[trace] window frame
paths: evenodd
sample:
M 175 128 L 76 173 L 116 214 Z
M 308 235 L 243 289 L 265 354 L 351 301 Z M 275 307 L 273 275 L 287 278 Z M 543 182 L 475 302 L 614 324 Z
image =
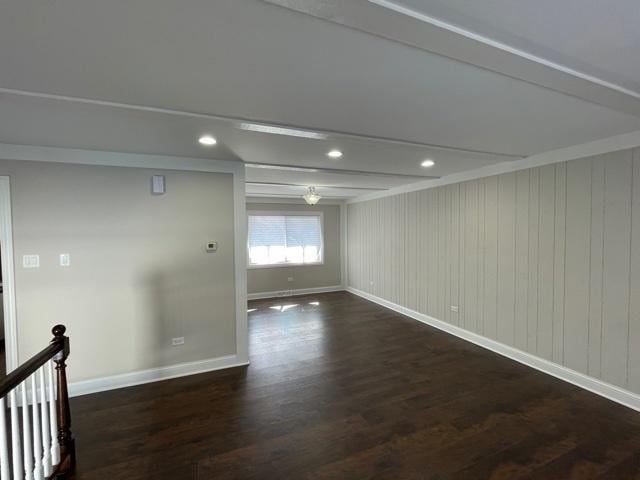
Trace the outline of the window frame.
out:
M 324 220 L 324 212 L 320 211 L 309 211 L 299 210 L 295 211 L 251 210 L 247 210 L 247 238 L 246 247 L 247 269 L 280 268 L 285 267 L 304 267 L 321 266 L 325 264 L 325 259 Z M 285 263 L 263 264 L 252 264 L 250 259 L 249 244 L 250 235 L 249 228 L 249 216 L 315 216 L 319 218 L 320 236 L 320 256 L 321 260 L 317 262 L 303 263 Z

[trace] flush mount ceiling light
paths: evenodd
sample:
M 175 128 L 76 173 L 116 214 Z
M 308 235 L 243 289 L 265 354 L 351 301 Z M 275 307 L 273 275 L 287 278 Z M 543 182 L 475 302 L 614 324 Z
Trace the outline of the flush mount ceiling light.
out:
M 343 157 L 343 153 L 339 150 L 335 149 L 330 151 L 326 154 L 331 158 L 336 159 Z
M 316 193 L 315 187 L 309 185 L 307 193 L 303 196 L 303 197 L 307 204 L 311 205 L 315 205 L 320 201 L 321 197 L 320 195 Z
M 273 134 L 289 136 L 321 140 L 325 140 L 329 137 L 325 134 L 316 132 L 269 125 L 248 123 L 241 123 L 237 126 L 243 130 L 256 132 Z
M 209 135 L 204 135 L 199 138 L 199 143 L 206 146 L 213 146 L 217 144 L 217 140 L 213 136 Z
M 421 164 L 422 167 L 427 167 L 425 168 L 431 167 L 435 165 L 435 161 L 434 161 L 430 159 L 425 159 Z

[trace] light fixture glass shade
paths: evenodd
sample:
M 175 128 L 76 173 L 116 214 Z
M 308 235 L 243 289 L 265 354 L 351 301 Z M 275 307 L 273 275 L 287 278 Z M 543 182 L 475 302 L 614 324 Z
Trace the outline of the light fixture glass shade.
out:
M 315 187 L 309 186 L 307 192 L 303 197 L 307 204 L 311 205 L 315 205 L 320 201 L 321 197 L 320 195 L 316 193 Z

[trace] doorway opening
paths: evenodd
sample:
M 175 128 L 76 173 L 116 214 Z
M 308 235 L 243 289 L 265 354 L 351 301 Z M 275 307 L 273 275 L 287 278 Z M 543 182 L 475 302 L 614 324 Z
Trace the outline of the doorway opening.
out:
M 18 365 L 15 305 L 13 245 L 11 207 L 9 176 L 0 176 L 0 334 L 0 374 L 5 375 Z
M 2 246 L 0 243 L 0 376 L 5 376 L 7 372 L 6 369 L 5 339 L 4 318 L 3 286 L 2 280 L 2 256 L 1 252 Z

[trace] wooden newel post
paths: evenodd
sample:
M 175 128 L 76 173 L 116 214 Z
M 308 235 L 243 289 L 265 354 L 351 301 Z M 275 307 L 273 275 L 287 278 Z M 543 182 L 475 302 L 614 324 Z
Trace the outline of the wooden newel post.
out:
M 70 347 L 69 338 L 64 335 L 66 331 L 66 327 L 62 325 L 57 325 L 52 330 L 54 337 L 51 343 L 59 343 L 64 347 L 53 359 L 56 365 L 57 379 L 57 409 L 58 431 L 58 439 L 60 447 L 60 456 L 61 462 L 56 473 L 56 478 L 61 479 L 69 479 L 75 471 L 76 460 L 75 455 L 75 442 L 71 429 L 71 419 L 66 370 L 66 361 L 70 352 Z

